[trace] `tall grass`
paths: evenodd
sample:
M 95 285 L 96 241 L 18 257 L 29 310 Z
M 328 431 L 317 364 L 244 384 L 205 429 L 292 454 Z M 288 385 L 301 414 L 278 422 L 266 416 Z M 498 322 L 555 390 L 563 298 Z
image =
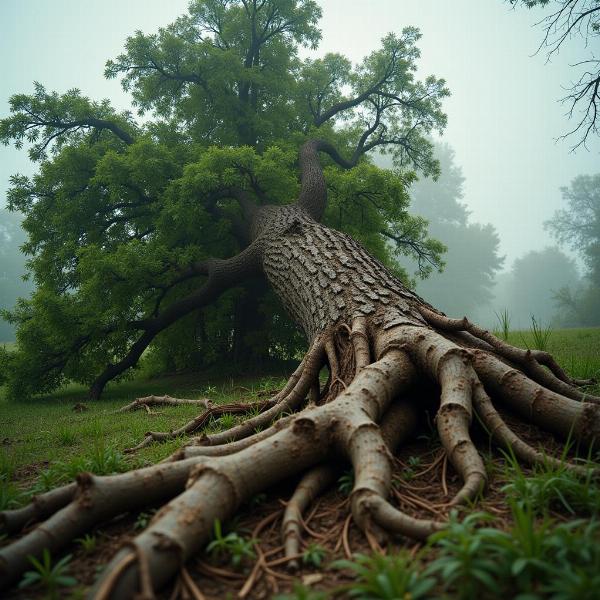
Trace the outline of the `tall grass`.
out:
M 511 321 L 508 310 L 506 308 L 499 312 L 494 311 L 499 324 L 499 329 L 495 329 L 494 333 L 499 337 L 500 337 L 506 341 L 509 339 Z
M 543 351 L 547 351 L 549 339 L 551 334 L 551 330 L 549 325 L 545 327 L 542 326 L 541 322 L 538 322 L 533 314 L 531 316 L 531 327 L 530 329 L 533 340 L 533 345 L 535 349 Z

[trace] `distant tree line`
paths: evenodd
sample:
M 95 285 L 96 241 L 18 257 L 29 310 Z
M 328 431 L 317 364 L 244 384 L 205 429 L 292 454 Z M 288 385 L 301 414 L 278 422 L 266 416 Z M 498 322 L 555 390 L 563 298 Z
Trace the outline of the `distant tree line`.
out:
M 21 245 L 25 242 L 26 236 L 20 225 L 20 220 L 19 216 L 4 209 L 0 209 L 0 310 L 12 308 L 19 297 L 27 296 L 33 287 L 31 282 L 23 280 L 26 259 L 19 249 Z M 0 343 L 14 340 L 15 333 L 12 325 L 2 318 L 0 313 Z

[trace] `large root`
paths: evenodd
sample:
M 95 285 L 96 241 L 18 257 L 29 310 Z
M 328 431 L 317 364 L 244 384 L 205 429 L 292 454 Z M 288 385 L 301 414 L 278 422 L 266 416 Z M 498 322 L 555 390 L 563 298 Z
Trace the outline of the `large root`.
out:
M 418 519 L 401 511 L 389 497 L 392 484 L 393 450 L 416 431 L 416 415 L 423 407 L 419 393 L 408 391 L 424 377 L 440 387 L 436 424 L 445 454 L 463 483 L 451 504 L 475 500 L 486 486 L 486 470 L 469 432 L 474 413 L 498 444 L 513 451 L 518 458 L 534 464 L 550 459 L 514 434 L 496 409 L 495 401 L 545 429 L 589 444 L 600 436 L 600 406 L 557 391 L 563 385 L 573 387 L 537 355 L 530 355 L 551 378 L 544 387 L 539 372 L 506 352 L 468 323 L 459 322 L 466 335 L 481 339 L 481 344 L 460 343 L 427 327 L 404 323 L 381 330 L 372 328 L 363 317 L 315 341 L 303 362 L 280 393 L 260 406 L 264 411 L 225 432 L 200 436 L 160 465 L 109 477 L 81 474 L 76 483 L 39 496 L 28 507 L 0 514 L 3 529 L 13 534 L 36 520 L 46 520 L 0 552 L 0 587 L 11 586 L 28 566 L 28 555 L 39 556 L 45 547 L 55 553 L 89 529 L 124 512 L 163 502 L 148 528 L 118 552 L 91 593 L 96 598 L 131 598 L 139 591 L 147 598 L 179 573 L 188 591 L 195 586 L 183 565 L 209 541 L 215 519 L 225 520 L 257 493 L 293 475 L 301 478 L 285 509 L 281 527 L 286 561 L 293 567 L 302 547 L 303 515 L 317 496 L 336 480 L 340 460 L 351 463 L 355 477 L 350 502 L 352 517 L 374 548 L 384 543 L 387 535 L 396 534 L 421 539 L 445 526 L 443 521 Z M 318 392 L 318 374 L 327 360 L 331 381 L 328 391 Z M 226 407 L 211 407 L 196 419 L 197 427 L 181 431 L 186 434 L 198 428 L 214 410 Z M 243 594 L 247 592 L 262 565 L 257 564 Z M 301 411 L 309 393 L 315 400 Z M 425 313 L 430 321 L 442 318 Z M 445 323 L 447 330 L 459 325 Z

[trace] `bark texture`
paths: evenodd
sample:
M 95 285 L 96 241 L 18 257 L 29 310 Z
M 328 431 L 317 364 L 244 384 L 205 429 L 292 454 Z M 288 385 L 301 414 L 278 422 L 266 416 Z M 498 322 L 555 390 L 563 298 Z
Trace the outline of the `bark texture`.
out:
M 82 473 L 77 482 L 36 498 L 29 507 L 0 514 L 3 526 L 11 535 L 36 520 L 43 522 L 0 551 L 0 586 L 7 587 L 16 582 L 28 564 L 27 555 L 40 555 L 45 546 L 56 552 L 99 522 L 150 503 L 165 502 L 149 527 L 116 555 L 90 595 L 96 598 L 131 598 L 138 592 L 147 598 L 178 575 L 190 578 L 183 565 L 209 541 L 215 519 L 225 520 L 255 494 L 294 474 L 299 482 L 282 519 L 282 538 L 291 567 L 295 566 L 302 532 L 302 515 L 314 500 L 336 477 L 336 464 L 345 460 L 353 466 L 355 478 L 350 505 L 354 522 L 379 545 L 390 533 L 422 539 L 444 526 L 443 522 L 415 519 L 401 512 L 390 499 L 393 449 L 414 430 L 424 403 L 418 384 L 431 381 L 439 391 L 436 424 L 445 453 L 464 484 L 451 503 L 471 502 L 486 488 L 486 468 L 471 438 L 470 427 L 476 414 L 499 446 L 512 449 L 519 458 L 530 463 L 541 462 L 543 455 L 519 438 L 503 420 L 496 407 L 503 406 L 550 431 L 590 444 L 600 436 L 600 408 L 597 398 L 584 393 L 545 353 L 526 352 L 512 347 L 464 319 L 449 319 L 406 287 L 350 236 L 319 224 L 327 195 L 317 154 L 321 150 L 336 156 L 326 144 L 312 141 L 301 150 L 302 192 L 298 203 L 285 207 L 265 206 L 251 212 L 250 245 L 243 255 L 212 267 L 207 291 L 200 292 L 202 302 L 224 289 L 225 285 L 259 269 L 307 337 L 309 349 L 304 359 L 281 392 L 260 405 L 260 412 L 226 432 L 199 436 L 162 464 L 119 475 L 101 478 Z M 241 412 L 253 407 L 237 405 L 211 406 L 175 434 L 196 432 L 215 411 Z M 163 440 L 174 435 L 150 432 L 138 447 Z M 321 389 L 318 372 L 326 366 L 330 373 L 328 384 Z M 141 399 L 126 409 L 148 406 L 150 399 Z M 172 402 L 171 398 L 157 398 L 151 403 Z

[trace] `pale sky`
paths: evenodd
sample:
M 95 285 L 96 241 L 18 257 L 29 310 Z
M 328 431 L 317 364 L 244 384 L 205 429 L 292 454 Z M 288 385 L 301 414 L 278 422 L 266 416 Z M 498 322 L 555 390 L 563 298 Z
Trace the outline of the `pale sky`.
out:
M 319 0 L 324 14 L 321 24 L 323 39 L 317 55 L 329 51 L 341 52 L 356 62 L 379 45 L 379 40 L 389 31 L 400 32 L 405 25 L 418 26 L 422 31 L 420 75 L 434 74 L 445 78 L 453 95 L 444 102 L 449 121 L 443 140 L 454 146 L 457 161 L 466 177 L 465 197 L 474 221 L 494 224 L 501 237 L 501 252 L 507 256 L 506 267 L 517 257 L 532 249 L 540 249 L 553 242 L 541 225 L 562 205 L 559 187 L 568 184 L 576 175 L 600 173 L 600 142 L 596 137 L 589 145 L 590 151 L 569 152 L 574 140 L 554 142 L 571 125 L 564 116 L 566 108 L 557 101 L 564 93 L 563 88 L 576 76 L 569 65 L 587 57 L 583 42 L 575 38 L 547 65 L 545 54 L 534 55 L 542 36 L 542 30 L 533 26 L 544 11 L 513 10 L 502 0 Z M 94 99 L 109 98 L 117 108 L 130 108 L 129 97 L 122 92 L 118 80 L 103 79 L 104 62 L 120 53 L 126 37 L 138 29 L 150 33 L 172 21 L 188 7 L 185 0 L 0 0 L 2 74 L 0 84 L 0 116 L 8 115 L 8 98 L 15 93 L 31 93 L 33 80 L 61 93 L 75 86 Z M 0 146 L 0 207 L 3 203 L 10 174 L 34 172 L 25 152 Z

